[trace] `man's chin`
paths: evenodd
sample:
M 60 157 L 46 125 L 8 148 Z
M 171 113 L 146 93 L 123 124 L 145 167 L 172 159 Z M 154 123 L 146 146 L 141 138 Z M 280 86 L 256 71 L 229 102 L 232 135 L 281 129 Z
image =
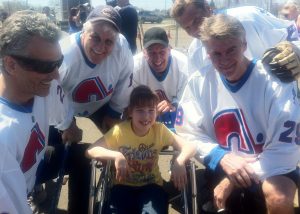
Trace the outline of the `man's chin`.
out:
M 50 91 L 50 89 L 46 90 L 44 90 L 37 93 L 36 95 L 40 97 L 45 97 L 49 95 Z

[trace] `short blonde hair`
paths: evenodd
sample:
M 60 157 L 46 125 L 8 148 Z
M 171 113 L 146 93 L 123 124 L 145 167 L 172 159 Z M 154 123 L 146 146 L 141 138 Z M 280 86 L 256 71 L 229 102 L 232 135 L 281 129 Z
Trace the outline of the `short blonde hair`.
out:
M 206 0 L 175 0 L 175 1 L 171 9 L 171 16 L 176 19 L 181 16 L 184 12 L 187 6 L 192 5 L 198 9 L 205 10 L 209 10 L 209 6 Z
M 246 32 L 243 26 L 239 20 L 231 16 L 223 14 L 218 14 L 205 19 L 200 27 L 200 38 L 202 42 L 206 42 L 211 39 L 219 39 L 221 40 L 231 38 L 238 38 L 242 40 L 243 41 L 245 41 Z

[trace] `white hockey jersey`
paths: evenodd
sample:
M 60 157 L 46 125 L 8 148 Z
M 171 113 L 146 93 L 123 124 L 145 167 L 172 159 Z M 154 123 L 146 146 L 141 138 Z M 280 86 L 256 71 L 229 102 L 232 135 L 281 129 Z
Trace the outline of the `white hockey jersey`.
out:
M 296 88 L 294 84 L 284 84 L 267 73 L 262 66 L 261 62 L 255 63 L 253 60 L 241 80 L 233 85 L 231 84 L 211 66 L 205 67 L 205 75 L 195 72 L 193 76 L 188 83 L 178 109 L 175 128 L 177 133 L 186 139 L 198 143 L 198 157 L 209 169 L 216 170 L 220 160 L 229 151 L 241 156 L 248 157 L 256 156 L 258 160 L 251 165 L 257 174 L 262 180 L 270 176 L 287 173 L 295 169 L 297 165 L 300 155 L 300 137 L 299 139 L 300 113 L 299 102 L 296 96 Z
M 80 42 L 80 32 L 63 39 L 60 43 L 64 57 L 64 61 L 59 70 L 61 84 L 68 97 L 72 102 L 75 113 L 78 116 L 89 116 L 105 104 L 108 102 L 112 115 L 121 114 L 128 103 L 132 82 L 133 58 L 125 37 L 120 34 L 116 41 L 115 46 L 111 54 L 99 64 L 96 65 L 89 61 L 83 50 L 83 48 Z
M 251 6 L 243 6 L 245 7 L 240 7 L 228 9 L 218 12 L 220 13 L 224 13 L 232 16 L 238 19 L 242 24 L 246 31 L 247 51 L 246 49 L 245 56 L 250 59 L 259 59 L 262 57 L 265 50 L 276 45 L 278 43 L 285 40 L 292 41 L 298 40 L 298 36 L 297 29 L 293 21 L 288 21 L 277 18 L 270 13 L 263 9 L 257 7 Z M 199 39 L 194 39 L 189 47 L 188 54 L 188 67 L 189 73 L 193 73 L 197 70 L 202 70 L 202 68 L 211 63 L 206 53 L 206 51 Z
M 68 128 L 73 119 L 73 112 L 69 111 L 70 107 L 64 98 L 64 94 L 61 87 L 58 85 L 56 80 L 53 80 L 50 91 L 50 94 L 46 97 L 35 96 L 33 106 L 27 107 L 16 105 L 0 97 L 0 186 L 0 213 L 12 213 L 10 214 L 20 213 L 24 214 L 32 212 L 27 203 L 27 194 L 32 191 L 35 183 L 37 167 L 41 160 L 44 156 L 45 148 L 47 144 L 49 129 L 49 125 L 54 125 L 61 130 Z
M 143 52 L 140 53 L 134 56 L 134 66 L 133 85 L 136 86 L 141 84 L 149 86 L 159 96 L 160 100 L 167 100 L 172 103 L 178 103 L 181 97 L 188 78 L 187 69 L 187 58 L 185 55 L 178 51 L 171 49 L 170 54 L 169 60 L 169 64 L 166 72 L 162 76 L 158 76 L 150 67 L 145 58 Z

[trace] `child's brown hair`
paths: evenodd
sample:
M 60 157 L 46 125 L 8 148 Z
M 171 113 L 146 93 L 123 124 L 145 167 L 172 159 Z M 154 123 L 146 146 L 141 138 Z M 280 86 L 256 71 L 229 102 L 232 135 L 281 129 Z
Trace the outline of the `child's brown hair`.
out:
M 136 87 L 135 87 L 131 93 L 128 107 L 126 108 L 124 113 L 125 119 L 129 119 L 129 111 L 130 111 L 135 107 L 142 107 L 151 106 L 156 107 L 159 101 L 159 99 L 157 96 L 148 86 L 144 85 L 140 85 Z

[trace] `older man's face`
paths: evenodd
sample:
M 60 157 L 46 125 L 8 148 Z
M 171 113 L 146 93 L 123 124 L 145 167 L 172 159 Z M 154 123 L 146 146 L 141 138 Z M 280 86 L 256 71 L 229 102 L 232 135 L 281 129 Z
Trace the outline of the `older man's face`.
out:
M 247 46 L 245 41 L 241 39 L 237 38 L 229 38 L 227 39 L 211 39 L 204 43 L 208 54 L 215 68 L 223 75 L 224 75 L 227 80 L 234 82 L 239 80 L 246 70 L 248 63 L 247 59 L 243 56 Z
M 165 46 L 161 44 L 152 44 L 146 49 L 144 49 L 144 54 L 145 58 L 149 65 L 155 72 L 160 73 L 164 72 L 166 69 L 168 64 L 168 60 L 170 53 L 170 48 Z
M 113 27 L 107 24 L 102 24 L 105 22 L 99 22 L 99 23 L 92 25 L 90 30 L 83 32 L 81 39 L 81 42 L 85 53 L 88 58 L 92 63 L 96 64 L 100 64 L 106 57 L 110 55 L 115 45 L 118 33 L 116 31 Z
M 183 29 L 191 36 L 197 38 L 199 37 L 199 28 L 201 25 L 205 17 L 209 17 L 210 15 L 210 11 L 205 10 L 197 8 L 192 4 L 189 4 L 185 9 L 183 14 L 179 17 L 176 18 L 176 20 Z

